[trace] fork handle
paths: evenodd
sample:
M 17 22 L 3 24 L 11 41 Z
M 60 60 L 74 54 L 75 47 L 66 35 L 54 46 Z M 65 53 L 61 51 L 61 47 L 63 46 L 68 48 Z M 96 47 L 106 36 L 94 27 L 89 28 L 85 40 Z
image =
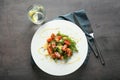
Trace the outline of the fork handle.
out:
M 94 38 L 95 47 L 99 55 L 100 56 L 98 56 L 102 65 L 105 65 L 105 62 L 102 55 L 100 49 L 99 51 L 98 46 L 96 40 Z
M 96 52 L 95 51 L 92 46 L 92 45 L 88 39 L 88 44 L 96 57 L 97 59 L 98 57 L 98 53 Z

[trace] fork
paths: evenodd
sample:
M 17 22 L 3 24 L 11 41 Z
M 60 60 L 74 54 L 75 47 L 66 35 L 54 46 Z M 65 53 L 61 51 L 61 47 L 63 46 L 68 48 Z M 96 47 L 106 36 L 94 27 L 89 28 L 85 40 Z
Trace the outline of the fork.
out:
M 95 34 L 91 33 L 90 34 L 83 29 L 83 27 L 81 27 L 80 23 L 79 23 L 77 18 L 74 14 L 73 17 L 75 21 L 76 24 L 82 29 L 86 36 L 88 36 L 92 37 L 95 45 L 95 47 L 97 51 L 97 52 L 93 49 L 92 45 L 88 38 L 87 37 L 88 43 L 88 44 L 96 57 L 97 58 L 99 58 L 102 65 L 105 65 L 105 62 L 101 53 L 99 49 L 98 50 L 98 46 L 94 37 L 94 35 Z
M 96 50 L 97 50 L 100 60 L 102 65 L 105 65 L 105 62 L 100 50 L 98 47 L 98 45 L 95 38 L 94 37 L 94 33 L 92 33 L 89 35 L 93 38 Z

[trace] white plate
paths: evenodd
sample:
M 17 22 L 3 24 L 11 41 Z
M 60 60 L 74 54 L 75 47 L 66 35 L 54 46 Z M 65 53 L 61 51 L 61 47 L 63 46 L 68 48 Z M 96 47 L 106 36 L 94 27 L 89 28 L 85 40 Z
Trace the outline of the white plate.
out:
M 41 26 L 40 27 L 36 32 L 33 37 L 31 44 L 31 52 L 33 59 L 38 67 L 45 72 L 51 75 L 60 76 L 66 75 L 74 72 L 75 71 L 82 65 L 86 58 L 88 50 L 88 46 L 86 37 L 84 33 L 78 26 L 71 22 L 63 20 L 55 20 L 48 22 L 45 24 Z M 70 60 L 69 59 L 67 63 L 65 63 L 61 61 L 57 63 L 51 59 L 50 58 L 49 56 L 46 56 L 45 52 L 41 49 L 40 48 L 46 43 L 46 39 L 52 34 L 50 33 L 57 33 L 59 31 L 64 34 L 69 35 L 71 38 L 77 42 L 77 48 L 79 51 L 78 53 L 74 53 Z

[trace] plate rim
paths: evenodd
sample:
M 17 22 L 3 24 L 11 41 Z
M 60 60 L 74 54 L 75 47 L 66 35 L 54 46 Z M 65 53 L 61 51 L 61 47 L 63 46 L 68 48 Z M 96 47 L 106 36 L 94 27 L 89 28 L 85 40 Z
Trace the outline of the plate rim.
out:
M 77 25 L 74 23 L 70 21 L 64 20 L 53 20 L 49 21 L 39 27 L 34 33 L 32 37 L 30 48 L 31 52 L 31 56 L 34 62 L 39 69 L 46 73 L 50 75 L 57 76 L 63 76 L 68 75 L 73 73 L 79 69 L 84 63 L 87 57 L 88 53 L 88 43 L 87 38 L 85 34 L 81 28 Z M 83 33 L 87 43 L 87 47 L 86 51 L 87 49 L 85 59 L 83 61 L 79 67 L 79 68 L 78 68 L 71 72 L 63 75 L 59 75 L 51 74 L 45 71 L 38 66 L 40 65 L 38 65 L 33 57 L 32 48 L 33 39 L 36 34 L 37 34 L 41 26 L 45 26 L 43 25 L 50 23 L 48 22 L 52 22 L 53 21 L 62 21 L 69 22 L 77 26 L 77 27 L 81 29 L 82 33 Z

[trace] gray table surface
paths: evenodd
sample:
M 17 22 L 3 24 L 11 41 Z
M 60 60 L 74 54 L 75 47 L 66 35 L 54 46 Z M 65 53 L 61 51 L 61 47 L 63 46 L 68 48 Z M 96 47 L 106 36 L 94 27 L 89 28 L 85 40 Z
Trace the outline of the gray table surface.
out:
M 0 0 L 0 80 L 120 80 L 120 0 Z M 101 50 L 106 63 L 105 67 L 101 65 L 98 59 L 95 58 L 94 54 L 91 53 L 89 57 L 88 63 L 84 66 L 80 68 L 75 72 L 69 75 L 60 77 L 52 76 L 47 74 L 40 70 L 36 68 L 33 68 L 31 64 L 31 53 L 30 48 L 31 40 L 35 31 L 39 28 L 35 25 L 30 22 L 27 17 L 27 8 L 31 5 L 36 3 L 44 5 L 46 9 L 47 19 L 45 20 L 50 20 L 56 18 L 57 16 L 72 12 L 81 9 L 85 9 L 88 17 L 91 23 L 96 37 L 95 37 L 98 43 Z M 95 26 L 94 24 L 98 24 L 100 26 Z

